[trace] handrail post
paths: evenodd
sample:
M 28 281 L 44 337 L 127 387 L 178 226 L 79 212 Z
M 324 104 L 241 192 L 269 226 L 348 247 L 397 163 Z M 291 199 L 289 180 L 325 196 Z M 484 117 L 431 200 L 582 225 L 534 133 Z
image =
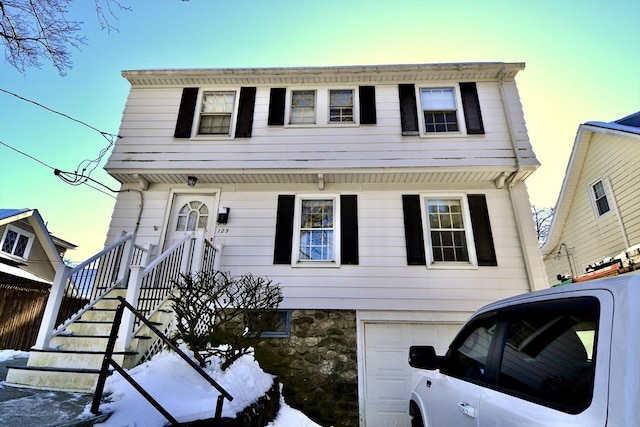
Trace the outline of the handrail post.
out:
M 137 306 L 143 275 L 144 266 L 131 266 L 125 300 L 134 307 Z M 118 335 L 117 348 L 124 351 L 128 349 L 133 338 L 133 332 L 134 314 L 130 311 L 125 311 L 123 314 L 122 321 L 120 325 Z
M 44 312 L 37 339 L 34 348 L 42 350 L 48 348 L 52 335 L 65 291 L 67 282 L 69 278 L 72 268 L 61 262 L 56 268 L 55 278 L 52 285 Z
M 214 264 L 213 266 L 215 271 L 220 271 L 221 260 L 223 247 L 224 247 L 223 243 L 216 243 L 214 246 L 216 250 L 216 252 L 214 260 Z
M 183 250 L 182 258 L 180 268 L 180 273 L 185 274 L 189 274 L 191 271 L 191 267 L 193 259 L 193 252 L 196 239 L 195 235 L 192 235 L 187 241 L 185 246 Z
M 136 240 L 136 234 L 134 231 L 131 238 L 126 241 L 123 249 L 122 258 L 120 264 L 118 273 L 117 280 L 124 285 L 127 285 L 128 281 L 129 269 L 135 246 Z

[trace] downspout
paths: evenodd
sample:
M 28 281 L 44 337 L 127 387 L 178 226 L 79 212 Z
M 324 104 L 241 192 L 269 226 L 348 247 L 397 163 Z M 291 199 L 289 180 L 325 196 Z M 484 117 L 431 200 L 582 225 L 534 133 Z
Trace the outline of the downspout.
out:
M 511 146 L 514 154 L 516 165 L 516 170 L 507 177 L 506 182 L 510 200 L 516 223 L 518 232 L 518 237 L 523 254 L 524 264 L 529 285 L 531 291 L 536 290 L 534 277 L 529 252 L 526 245 L 526 239 L 523 233 L 523 226 L 519 211 L 519 207 L 514 192 L 513 186 L 515 185 L 516 179 L 522 169 L 521 160 L 519 153 L 513 122 L 512 121 L 510 104 L 505 92 L 504 83 L 506 70 L 502 69 L 498 77 L 498 84 L 510 138 Z

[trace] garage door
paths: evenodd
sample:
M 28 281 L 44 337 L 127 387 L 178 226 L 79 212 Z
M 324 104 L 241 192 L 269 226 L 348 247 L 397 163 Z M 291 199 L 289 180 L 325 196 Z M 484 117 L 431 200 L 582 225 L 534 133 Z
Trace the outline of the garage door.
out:
M 408 412 L 408 398 L 410 393 L 413 369 L 408 366 L 408 350 L 410 345 L 435 345 L 438 356 L 444 354 L 449 344 L 462 325 L 460 324 L 408 323 L 364 323 L 365 353 L 365 421 L 366 427 L 410 427 Z

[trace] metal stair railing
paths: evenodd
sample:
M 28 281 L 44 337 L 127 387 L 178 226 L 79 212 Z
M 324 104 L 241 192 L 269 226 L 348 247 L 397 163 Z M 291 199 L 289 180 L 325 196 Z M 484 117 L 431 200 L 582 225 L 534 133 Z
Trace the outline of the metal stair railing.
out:
M 126 380 L 157 410 L 169 421 L 171 425 L 180 425 L 180 423 L 136 381 L 113 359 L 113 354 L 123 313 L 126 308 L 138 319 L 143 323 L 155 334 L 170 348 L 175 352 L 184 360 L 201 376 L 220 393 L 217 398 L 215 413 L 215 421 L 221 421 L 223 405 L 225 398 L 231 402 L 234 398 L 221 386 L 214 380 L 196 363 L 192 360 L 181 350 L 177 347 L 146 318 L 122 297 L 117 297 L 120 303 L 116 311 L 114 320 L 107 346 L 91 407 L 91 413 L 95 415 L 99 415 L 99 407 L 102 399 L 107 376 L 110 374 L 109 368 L 112 367 Z

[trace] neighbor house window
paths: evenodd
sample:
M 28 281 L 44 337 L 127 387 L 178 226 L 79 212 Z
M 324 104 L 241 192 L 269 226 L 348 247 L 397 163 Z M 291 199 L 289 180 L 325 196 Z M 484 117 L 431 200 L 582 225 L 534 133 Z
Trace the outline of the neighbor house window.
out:
M 34 238 L 34 234 L 25 231 L 15 227 L 8 225 L 5 230 L 2 241 L 1 250 L 6 253 L 25 259 L 28 257 Z
M 202 97 L 202 102 L 198 132 L 201 135 L 230 135 L 232 116 L 234 109 L 236 95 L 234 91 L 204 91 Z
M 346 122 L 350 123 L 354 123 L 354 99 L 353 90 L 349 89 L 342 89 L 338 90 L 329 90 L 329 123 L 342 123 Z
M 299 242 L 299 261 L 334 261 L 335 257 L 334 232 L 335 228 L 334 207 L 334 199 L 302 199 L 300 205 Z
M 610 207 L 606 192 L 605 187 L 603 180 L 599 180 L 591 185 L 592 196 L 597 214 L 600 216 L 610 211 Z
M 421 101 L 424 119 L 425 133 L 455 132 L 459 131 L 454 87 L 449 88 L 425 88 L 421 89 Z
M 427 208 L 428 224 L 432 249 L 433 262 L 469 262 L 469 256 L 463 212 L 461 199 L 426 199 Z
M 291 100 L 290 123 L 293 124 L 313 124 L 316 122 L 315 111 L 315 106 L 316 92 L 313 90 L 293 90 L 291 93 Z

